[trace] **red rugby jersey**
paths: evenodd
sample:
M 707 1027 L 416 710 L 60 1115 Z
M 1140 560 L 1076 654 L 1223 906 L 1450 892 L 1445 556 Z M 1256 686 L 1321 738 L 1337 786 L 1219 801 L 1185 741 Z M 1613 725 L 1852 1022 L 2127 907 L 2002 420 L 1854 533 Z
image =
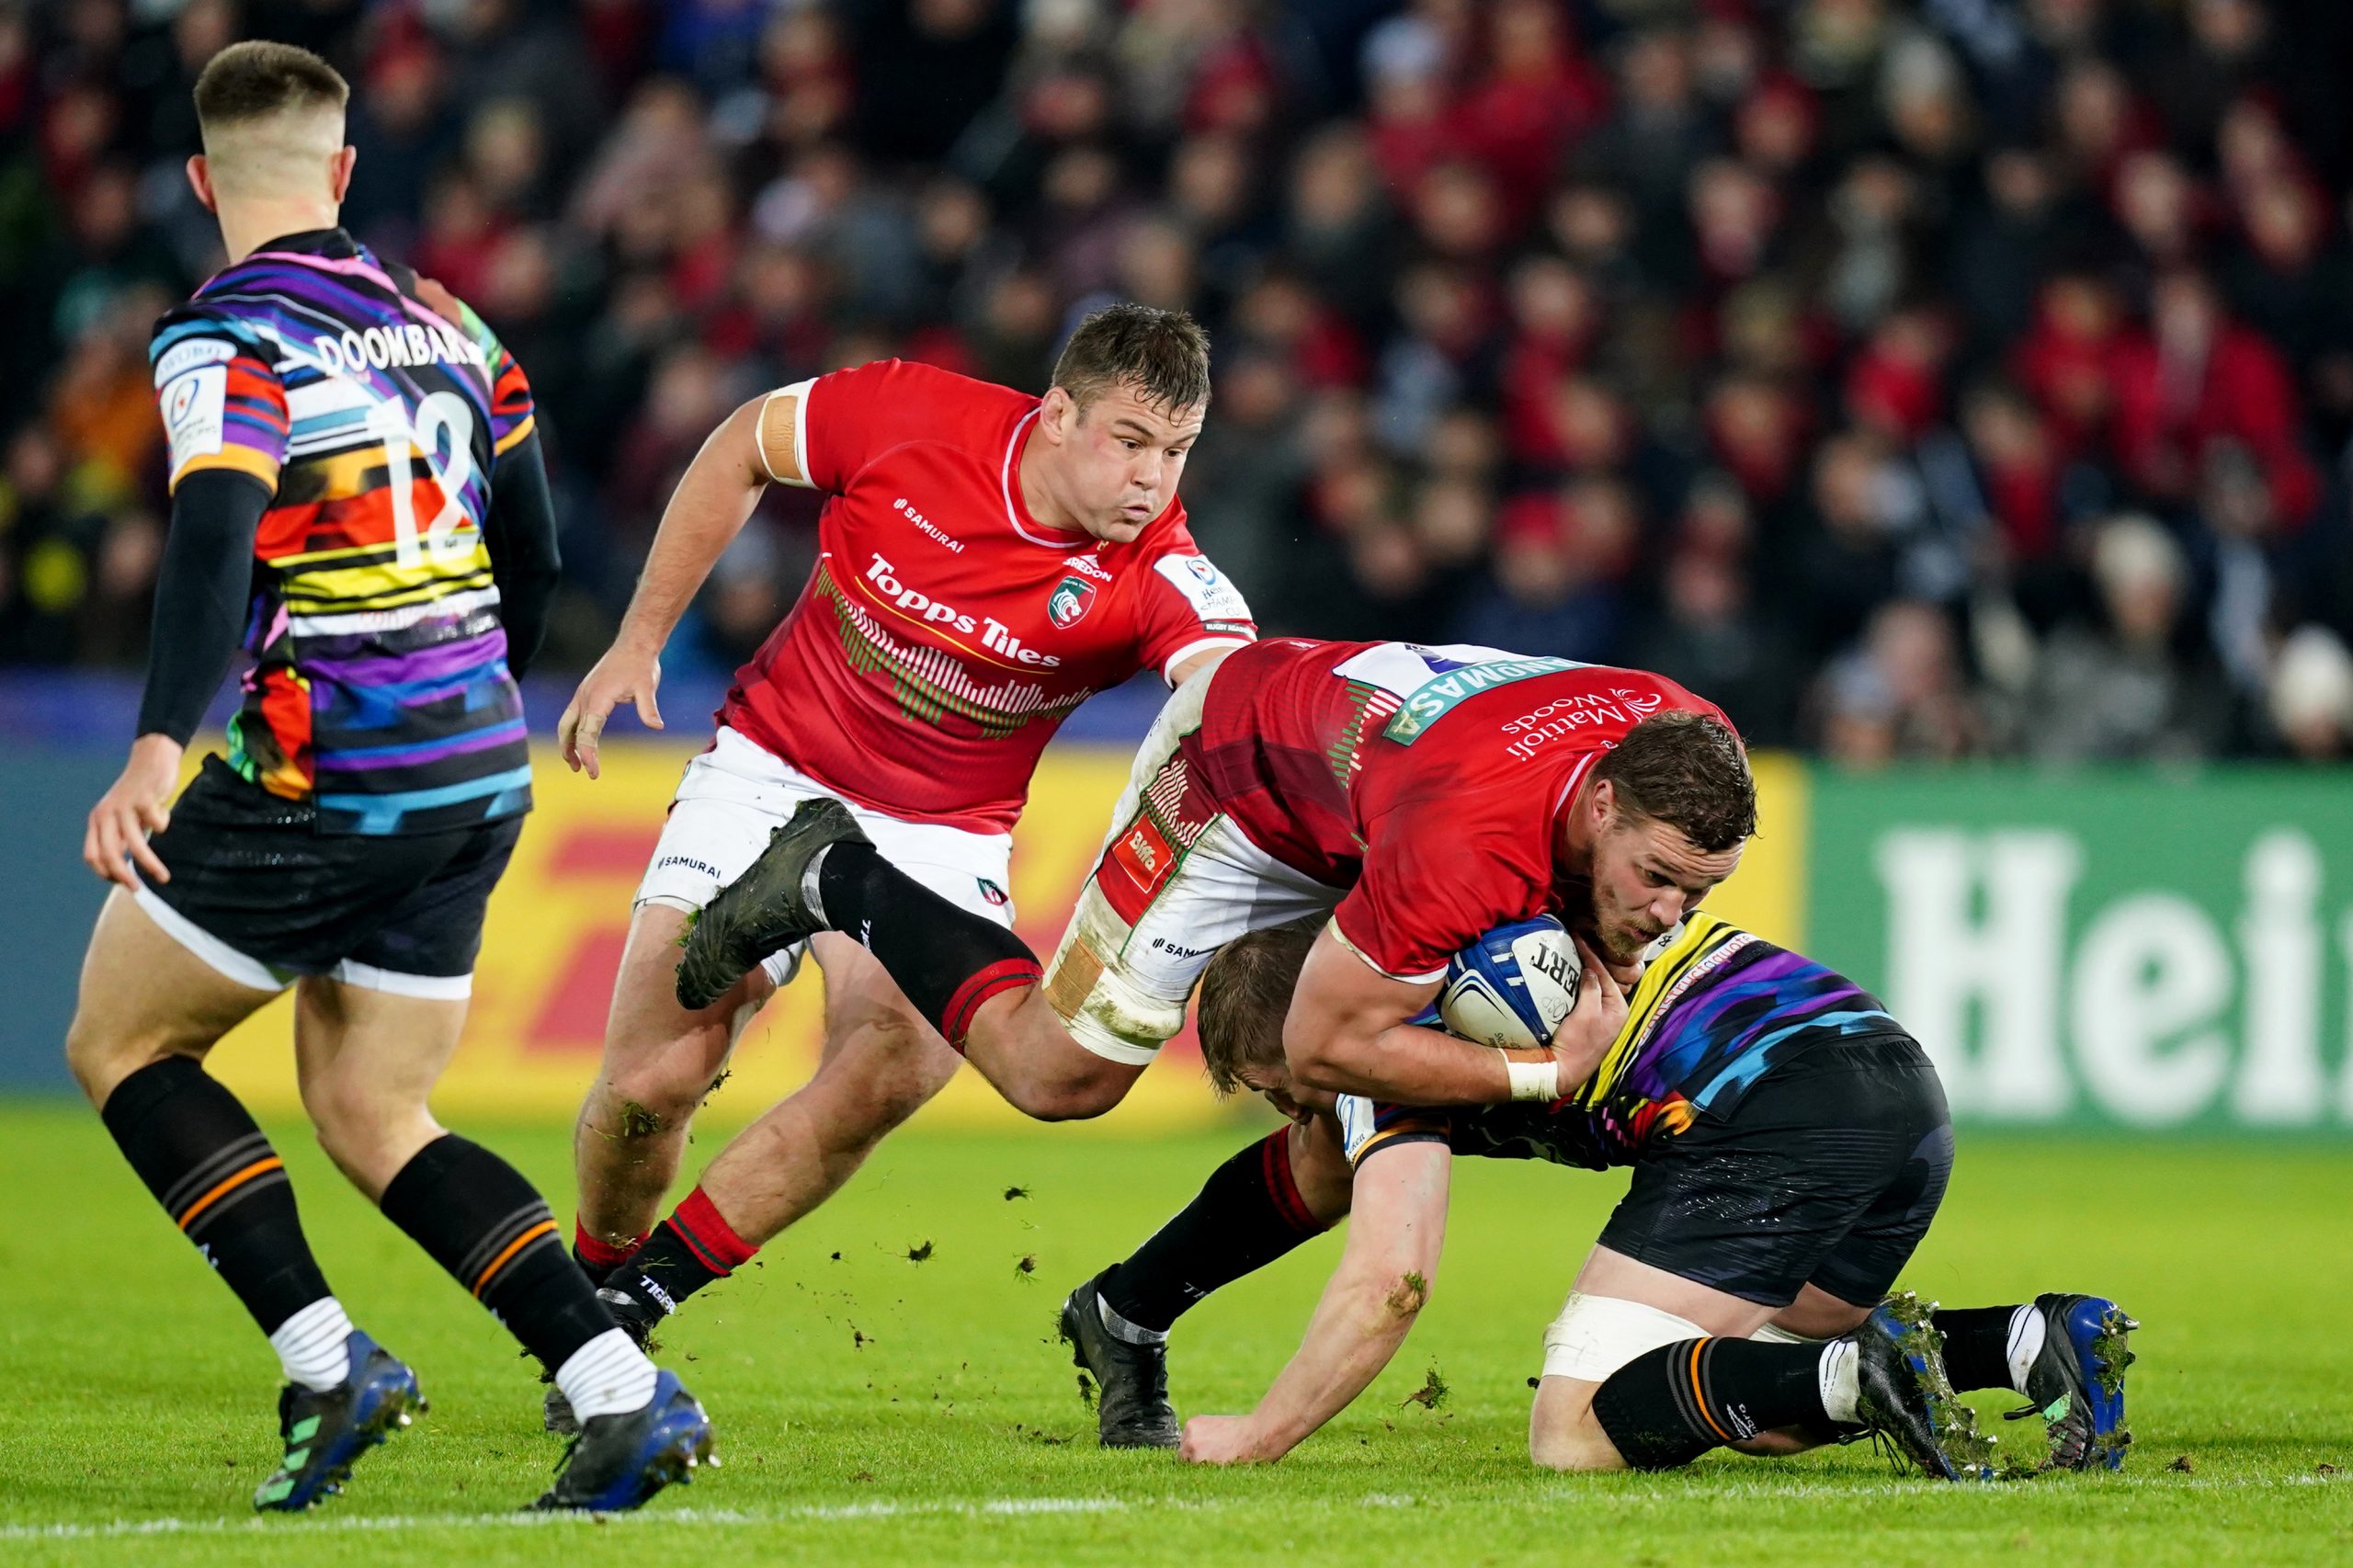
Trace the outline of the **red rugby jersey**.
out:
M 1249 642 L 1256 629 L 1244 597 L 1196 548 L 1177 501 L 1125 545 L 1043 527 L 1027 511 L 1017 469 L 1040 399 L 916 363 L 886 359 L 798 385 L 797 472 L 774 477 L 827 491 L 814 574 L 787 618 L 739 673 L 718 718 L 842 796 L 893 816 L 980 832 L 1007 831 L 1019 814 L 1039 756 L 1063 718 L 1088 697 L 1149 667 L 1161 673 L 1197 650 Z
M 1288 866 L 1347 892 L 1336 912 L 1341 937 L 1376 969 L 1399 980 L 1437 980 L 1451 956 L 1502 922 L 1530 917 L 1558 906 L 1556 858 L 1563 813 L 1595 760 L 1643 718 L 1662 710 L 1693 710 L 1730 723 L 1717 709 L 1670 680 L 1646 672 L 1467 646 L 1275 639 L 1233 655 L 1214 676 L 1200 727 L 1181 747 L 1203 790 L 1261 848 Z

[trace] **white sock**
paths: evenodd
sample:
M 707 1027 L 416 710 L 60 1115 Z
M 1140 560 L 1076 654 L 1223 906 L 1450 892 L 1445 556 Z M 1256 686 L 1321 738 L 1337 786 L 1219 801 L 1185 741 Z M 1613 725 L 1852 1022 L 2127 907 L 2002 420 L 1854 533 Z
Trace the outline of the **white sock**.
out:
M 1165 1344 L 1168 1337 L 1167 1331 L 1150 1329 L 1131 1323 L 1115 1310 L 1098 1292 L 1097 1304 L 1100 1319 L 1106 1329 L 1117 1338 L 1128 1343 L 1141 1345 Z
M 2021 1305 L 2015 1310 L 2008 1328 L 2006 1356 L 2013 1389 L 2022 1395 L 2026 1395 L 2029 1370 L 2044 1347 L 2047 1327 L 2043 1314 L 2033 1305 Z
M 624 1414 L 642 1409 L 653 1398 L 658 1373 L 655 1366 L 618 1326 L 588 1341 L 563 1363 L 554 1372 L 554 1381 L 582 1422 L 598 1415 Z
M 330 1294 L 299 1310 L 268 1336 L 278 1356 L 287 1380 L 314 1391 L 325 1391 L 342 1382 L 350 1371 L 347 1338 L 356 1330 L 337 1299 Z
M 1825 1343 L 1818 1367 L 1819 1390 L 1827 1417 L 1833 1422 L 1844 1425 L 1857 1425 L 1859 1391 L 1858 1346 L 1850 1339 L 1838 1339 Z

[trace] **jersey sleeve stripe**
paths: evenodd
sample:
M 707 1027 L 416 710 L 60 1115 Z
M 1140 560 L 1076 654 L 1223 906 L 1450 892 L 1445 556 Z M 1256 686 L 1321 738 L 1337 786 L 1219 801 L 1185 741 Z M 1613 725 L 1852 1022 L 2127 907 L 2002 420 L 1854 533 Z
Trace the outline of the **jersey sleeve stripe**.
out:
M 536 426 L 535 414 L 527 412 L 518 422 L 498 437 L 494 444 L 494 456 L 502 456 L 518 445 L 532 434 Z
M 202 470 L 225 469 L 250 474 L 274 492 L 278 480 L 279 463 L 266 452 L 250 446 L 225 442 L 219 452 L 201 454 L 192 457 L 173 472 L 168 483 L 174 490 L 188 474 Z
M 1165 685 L 1172 687 L 1176 684 L 1172 673 L 1176 666 L 1194 655 L 1206 650 L 1217 648 L 1238 648 L 1248 645 L 1250 639 L 1230 636 L 1214 636 L 1196 640 L 1178 648 L 1163 662 L 1160 673 Z
M 1336 915 L 1327 927 L 1343 948 L 1357 957 L 1370 968 L 1385 978 L 1415 984 L 1437 983 L 1443 979 L 1447 971 L 1445 965 L 1423 974 L 1397 974 L 1386 970 L 1345 933 Z

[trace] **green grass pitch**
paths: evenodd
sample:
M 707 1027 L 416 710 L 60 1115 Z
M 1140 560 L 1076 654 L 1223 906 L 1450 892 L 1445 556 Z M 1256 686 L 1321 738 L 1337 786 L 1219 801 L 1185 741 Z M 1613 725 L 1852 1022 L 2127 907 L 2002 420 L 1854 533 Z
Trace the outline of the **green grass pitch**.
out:
M 1551 1168 L 1467 1162 L 1433 1301 L 1400 1361 L 1356 1408 L 1277 1468 L 1232 1472 L 1181 1467 L 1170 1455 L 1103 1453 L 1050 1324 L 1063 1292 L 1164 1219 L 1247 1133 L 1131 1142 L 1078 1129 L 964 1135 L 919 1128 L 886 1146 L 842 1198 L 670 1327 L 665 1356 L 711 1409 L 725 1468 L 663 1496 L 644 1515 L 600 1522 L 518 1518 L 560 1450 L 538 1429 L 538 1387 L 504 1336 L 435 1268 L 343 1186 L 299 1127 L 274 1128 L 330 1278 L 358 1321 L 417 1366 L 434 1409 L 309 1519 L 255 1519 L 245 1499 L 273 1458 L 274 1362 L 228 1294 L 172 1233 L 92 1118 L 76 1107 L 0 1107 L 0 1164 L 14 1213 L 0 1232 L 0 1562 L 290 1563 L 506 1562 L 693 1565 L 782 1561 L 2074 1563 L 2353 1561 L 2353 1343 L 2341 1311 L 2353 1254 L 2345 1215 L 2353 1153 L 2317 1145 L 2052 1143 L 1964 1135 L 1958 1177 L 1939 1224 L 1906 1282 L 1953 1304 L 2019 1300 L 2041 1287 L 2110 1292 L 2143 1319 L 2131 1400 L 2138 1434 L 2129 1470 L 1964 1489 L 1894 1479 L 1861 1447 L 1774 1462 L 1715 1455 L 1685 1473 L 1595 1478 L 1540 1476 L 1523 1457 L 1529 1377 L 1542 1328 L 1621 1181 Z M 1293 1346 L 1337 1244 L 1330 1237 L 1195 1311 L 1176 1335 L 1174 1382 L 1180 1410 L 1246 1408 Z M 556 1128 L 471 1128 L 559 1196 L 569 1192 L 565 1134 Z M 1406 1400 L 1437 1367 L 1449 1392 L 1435 1411 Z M 2030 1449 L 2038 1424 L 1990 1424 Z

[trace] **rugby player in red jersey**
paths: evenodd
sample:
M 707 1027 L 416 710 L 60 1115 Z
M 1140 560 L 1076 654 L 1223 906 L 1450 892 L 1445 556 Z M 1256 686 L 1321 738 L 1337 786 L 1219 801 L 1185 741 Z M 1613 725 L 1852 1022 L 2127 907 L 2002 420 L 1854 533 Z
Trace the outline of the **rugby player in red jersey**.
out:
M 813 804 L 704 912 L 677 968 L 682 997 L 716 994 L 776 943 L 815 930 L 854 931 L 918 1008 L 1017 1106 L 1036 1116 L 1091 1115 L 1109 1107 L 1180 1025 L 1195 983 L 1217 949 L 1244 934 L 1318 912 L 1333 914 L 1303 967 L 1283 1035 L 1292 1078 L 1310 1089 L 1433 1107 L 1553 1099 L 1590 1073 L 1627 1013 L 1618 983 L 1733 869 L 1754 824 L 1755 787 L 1740 741 L 1717 710 L 1672 682 L 1643 672 L 1470 647 L 1280 640 L 1239 651 L 1174 695 L 1139 755 L 1104 847 L 1048 973 L 1010 932 L 964 916 L 886 865 L 836 803 Z M 1161 1339 L 1184 1303 L 1322 1226 L 1299 1191 L 1279 1134 L 1232 1159 L 1142 1255 L 1081 1288 L 1065 1306 L 1063 1327 L 1108 1390 L 1101 1418 L 1107 1441 L 1173 1445 L 1177 1436 L 1153 1391 L 1164 1375 Z M 1449 957 L 1495 926 L 1548 912 L 1563 914 L 1588 947 L 1580 1002 L 1549 1049 L 1503 1053 L 1410 1022 L 1433 1000 Z M 1624 775 L 1630 737 L 1640 734 L 1647 783 Z
M 1176 687 L 1256 635 L 1246 603 L 1193 545 L 1176 491 L 1210 392 L 1206 335 L 1183 313 L 1118 304 L 1091 315 L 1070 338 L 1043 399 L 912 363 L 886 360 L 785 387 L 745 404 L 712 435 L 676 487 L 616 643 L 584 681 L 559 730 L 566 761 L 596 777 L 600 730 L 623 700 L 657 729 L 658 650 L 768 483 L 824 490 L 818 565 L 802 596 L 727 694 L 714 744 L 689 765 L 637 900 L 608 1026 L 603 1066 L 578 1119 L 578 1258 L 594 1277 L 614 1273 L 632 1253 L 664 1308 L 732 1267 L 841 1186 L 879 1140 L 947 1084 L 960 1060 L 858 942 L 826 933 L 809 944 L 825 977 L 826 1040 L 813 1080 L 736 1138 L 649 1242 L 651 1221 L 677 1168 L 691 1115 L 724 1066 L 739 1025 L 794 971 L 801 944 L 778 944 L 752 970 L 690 1009 L 674 998 L 675 948 L 693 915 L 750 864 L 801 801 L 837 797 L 887 861 L 936 901 L 1010 940 L 1009 836 L 1040 753 L 1061 721 L 1089 696 L 1149 668 Z

